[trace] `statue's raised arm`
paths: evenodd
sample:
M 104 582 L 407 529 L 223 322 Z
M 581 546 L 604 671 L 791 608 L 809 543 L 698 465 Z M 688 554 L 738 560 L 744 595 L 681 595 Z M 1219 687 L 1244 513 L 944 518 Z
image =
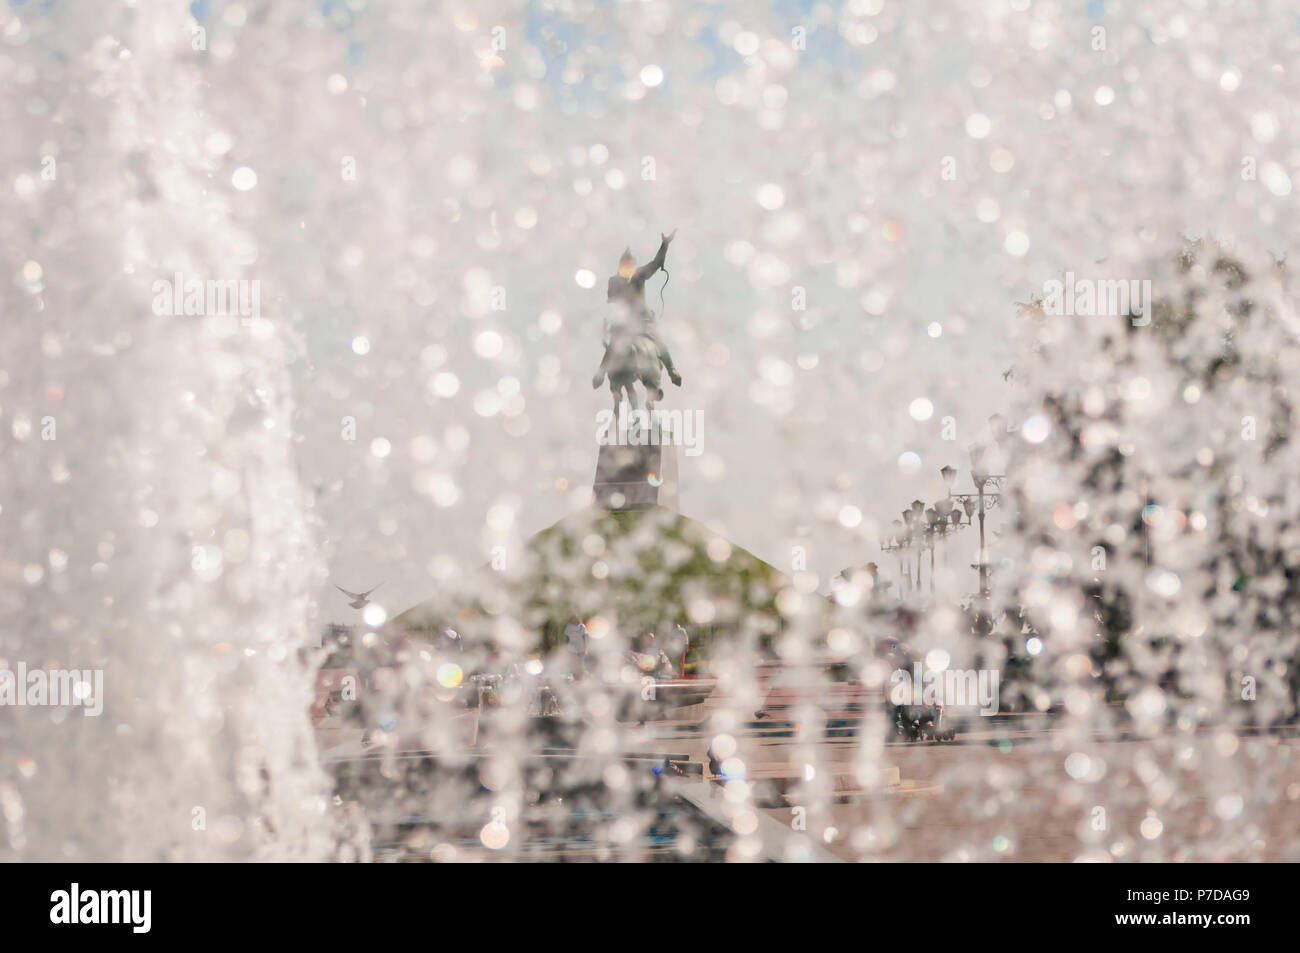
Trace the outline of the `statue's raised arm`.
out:
M 632 280 L 642 284 L 657 271 L 664 266 L 668 247 L 675 237 L 676 229 L 666 235 L 661 233 L 661 244 L 654 258 L 647 264 L 636 270 Z

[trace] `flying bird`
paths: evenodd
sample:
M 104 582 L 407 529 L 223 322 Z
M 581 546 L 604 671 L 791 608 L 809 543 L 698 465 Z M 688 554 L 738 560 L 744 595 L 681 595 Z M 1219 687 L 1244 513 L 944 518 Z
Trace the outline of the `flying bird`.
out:
M 377 590 L 384 583 L 381 583 L 364 592 L 358 593 L 347 590 L 334 583 L 335 587 L 353 600 L 348 604 L 352 607 L 358 609 L 364 608 L 369 602 L 369 598 L 370 594 Z

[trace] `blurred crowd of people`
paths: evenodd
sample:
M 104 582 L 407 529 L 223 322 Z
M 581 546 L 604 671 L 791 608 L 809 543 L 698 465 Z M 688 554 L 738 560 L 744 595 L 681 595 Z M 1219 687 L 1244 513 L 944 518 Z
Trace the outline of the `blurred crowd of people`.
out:
M 673 620 L 664 638 L 657 637 L 655 632 L 644 626 L 639 627 L 627 653 L 627 658 L 641 671 L 656 678 L 667 679 L 685 676 L 687 654 L 690 647 L 689 634 L 679 620 Z M 569 669 L 576 680 L 587 675 L 590 636 L 585 624 L 577 614 L 572 614 L 564 629 L 565 645 L 569 658 Z

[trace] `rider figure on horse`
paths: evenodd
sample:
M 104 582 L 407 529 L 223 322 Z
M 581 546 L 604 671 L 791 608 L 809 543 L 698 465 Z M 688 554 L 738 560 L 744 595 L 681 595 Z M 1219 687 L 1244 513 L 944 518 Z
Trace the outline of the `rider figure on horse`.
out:
M 659 369 L 661 363 L 675 386 L 681 386 L 681 378 L 654 325 L 654 316 L 645 303 L 645 282 L 664 265 L 668 246 L 675 237 L 675 231 L 661 237 L 661 244 L 653 260 L 638 269 L 630 250 L 625 251 L 619 263 L 619 274 L 608 278 L 607 301 L 616 305 L 621 312 L 612 326 L 607 320 L 605 340 L 606 351 L 597 375 L 593 379 L 593 387 L 598 388 L 608 375 L 616 406 L 620 391 L 626 391 L 630 403 L 635 407 L 636 399 L 631 385 L 638 379 L 643 383 L 650 403 L 662 398 Z

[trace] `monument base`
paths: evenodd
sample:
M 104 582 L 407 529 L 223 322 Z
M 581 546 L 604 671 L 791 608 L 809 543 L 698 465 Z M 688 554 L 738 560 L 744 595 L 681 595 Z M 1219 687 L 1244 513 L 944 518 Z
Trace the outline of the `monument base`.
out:
M 665 507 L 676 510 L 678 489 L 677 446 L 671 443 L 640 445 L 600 445 L 593 488 L 596 505 L 609 510 L 632 510 Z

